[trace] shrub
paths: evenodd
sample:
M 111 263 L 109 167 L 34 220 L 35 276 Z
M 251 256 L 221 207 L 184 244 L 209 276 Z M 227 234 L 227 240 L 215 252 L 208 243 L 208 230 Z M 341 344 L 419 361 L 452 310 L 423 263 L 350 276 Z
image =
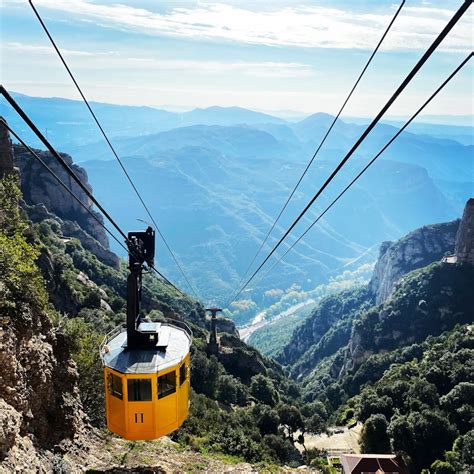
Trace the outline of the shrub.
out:
M 253 376 L 251 382 L 250 389 L 250 393 L 258 400 L 272 407 L 274 407 L 278 403 L 279 399 L 279 395 L 274 386 L 272 381 L 268 378 L 260 374 Z

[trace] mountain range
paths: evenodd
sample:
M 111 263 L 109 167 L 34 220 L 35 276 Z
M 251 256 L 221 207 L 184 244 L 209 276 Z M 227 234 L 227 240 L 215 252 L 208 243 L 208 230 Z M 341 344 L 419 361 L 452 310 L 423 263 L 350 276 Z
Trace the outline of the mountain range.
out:
M 294 185 L 333 119 L 332 115 L 317 113 L 297 122 L 289 122 L 270 115 L 239 108 L 213 107 L 178 113 L 144 107 L 133 107 L 94 103 L 93 107 L 161 229 L 204 301 L 211 300 L 223 303 L 236 287 Z M 320 222 L 279 267 L 263 280 L 253 282 L 241 298 L 245 304 L 231 306 L 226 313 L 244 324 L 264 303 L 264 294 L 273 288 L 285 291 L 296 282 L 304 289 L 310 289 L 342 270 L 375 261 L 378 246 L 383 240 L 394 239 L 421 225 L 453 219 L 459 214 L 466 199 L 474 192 L 473 146 L 465 143 L 466 128 L 427 126 L 403 133 L 380 159 Z M 68 100 L 35 98 L 17 94 L 16 98 L 58 149 L 68 153 L 85 168 L 97 197 L 123 227 L 131 229 L 143 226 L 137 219 L 150 221 L 81 102 Z M 338 120 L 331 134 L 271 236 L 258 261 L 288 226 L 365 128 L 364 124 Z M 363 166 L 397 131 L 397 126 L 380 123 L 297 228 L 294 235 L 299 235 Z M 190 291 L 162 244 L 158 244 L 157 262 L 168 276 Z M 29 139 L 25 126 L 2 104 L 0 112 L 19 133 Z

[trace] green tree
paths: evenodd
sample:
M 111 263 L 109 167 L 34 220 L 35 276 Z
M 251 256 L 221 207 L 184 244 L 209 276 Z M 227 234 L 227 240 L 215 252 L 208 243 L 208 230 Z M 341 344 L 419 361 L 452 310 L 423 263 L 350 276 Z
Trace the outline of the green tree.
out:
M 445 461 L 437 460 L 431 464 L 431 471 L 429 471 L 433 474 L 456 474 L 456 469 L 449 463 Z
M 103 336 L 97 332 L 91 324 L 86 323 L 83 319 L 79 318 L 67 319 L 63 319 L 63 329 L 70 342 L 70 348 L 72 356 L 77 365 L 79 376 L 78 384 L 79 384 L 80 395 L 84 410 L 88 415 L 93 425 L 97 427 L 104 426 L 105 415 L 104 404 L 104 388 L 103 371 L 98 349 L 100 343 L 102 342 Z
M 383 414 L 388 419 L 390 419 L 393 413 L 393 401 L 389 396 L 385 395 L 380 396 L 374 389 L 367 389 L 362 392 L 358 410 L 358 419 L 364 423 L 372 414 Z
M 274 386 L 272 381 L 268 378 L 260 374 L 259 374 L 252 377 L 250 388 L 250 393 L 258 400 L 272 407 L 274 407 L 278 403 L 279 399 L 279 395 Z
M 420 413 L 416 412 L 409 413 L 408 417 L 394 417 L 391 422 L 388 430 L 392 441 L 392 447 L 394 451 L 404 451 L 409 455 L 413 463 L 413 470 L 420 471 L 422 468 L 430 466 L 435 460 L 441 458 L 444 452 L 451 447 L 456 435 L 456 429 L 442 413 L 430 410 L 424 410 Z
M 319 434 L 325 431 L 327 427 L 327 422 L 322 418 L 320 414 L 316 413 L 315 413 L 310 417 L 305 420 L 305 422 L 306 430 L 311 433 L 315 434 Z
M 474 430 L 470 430 L 469 432 L 457 438 L 453 446 L 453 451 L 459 456 L 460 462 L 466 465 L 472 464 L 474 457 Z
M 390 453 L 390 441 L 387 433 L 388 429 L 388 422 L 384 415 L 378 414 L 370 416 L 364 423 L 361 435 L 360 446 L 361 444 L 361 451 L 365 453 Z
M 272 434 L 264 436 L 263 442 L 270 454 L 272 458 L 277 459 L 281 462 L 285 462 L 290 459 L 291 455 L 295 448 L 289 440 L 282 437 Z
M 450 414 L 450 419 L 457 425 L 461 432 L 466 432 L 471 427 L 472 421 L 474 418 L 474 383 L 468 382 L 461 382 L 454 387 L 449 393 L 440 399 L 441 406 Z
M 191 385 L 197 393 L 202 393 L 213 398 L 215 398 L 217 390 L 220 370 L 219 364 L 215 356 L 207 357 L 203 351 L 196 350 L 192 352 L 191 365 Z
M 304 431 L 305 429 L 302 416 L 299 410 L 296 406 L 284 404 L 278 407 L 278 415 L 280 419 L 280 423 L 285 427 L 288 433 L 289 438 L 293 441 L 293 436 L 295 432 L 299 430 Z
M 262 404 L 258 404 L 253 407 L 252 412 L 253 416 L 257 421 L 257 425 L 262 435 L 273 434 L 277 434 L 280 423 L 280 419 L 278 414 L 276 410 L 271 408 L 267 405 Z

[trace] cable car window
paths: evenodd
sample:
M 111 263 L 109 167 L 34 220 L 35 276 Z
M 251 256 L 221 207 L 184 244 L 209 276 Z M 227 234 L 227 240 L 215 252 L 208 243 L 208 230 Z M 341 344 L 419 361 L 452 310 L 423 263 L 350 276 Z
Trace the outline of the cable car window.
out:
M 115 397 L 120 399 L 123 400 L 122 380 L 121 378 L 111 373 L 109 373 L 108 378 L 108 387 L 109 393 Z
M 128 397 L 128 401 L 152 401 L 152 396 L 151 379 L 127 379 Z
M 186 378 L 187 367 L 185 363 L 183 363 L 180 368 L 180 385 L 181 385 L 185 382 L 187 377 Z
M 158 400 L 169 395 L 176 392 L 176 372 L 171 372 L 169 373 L 158 377 Z

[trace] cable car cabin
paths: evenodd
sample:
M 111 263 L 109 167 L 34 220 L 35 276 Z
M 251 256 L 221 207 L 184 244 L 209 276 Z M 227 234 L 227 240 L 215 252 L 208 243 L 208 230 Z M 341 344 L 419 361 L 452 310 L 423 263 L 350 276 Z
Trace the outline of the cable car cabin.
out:
M 156 323 L 142 322 L 138 328 L 150 337 L 157 339 L 155 349 L 127 349 L 127 331 L 116 332 L 107 339 L 102 347 L 101 354 L 104 366 L 106 413 L 108 429 L 128 440 L 149 440 L 159 438 L 179 428 L 188 415 L 190 383 L 190 358 L 189 353 L 192 339 L 190 330 L 185 327 L 181 328 L 169 323 Z
M 188 415 L 190 383 L 190 349 L 192 341 L 192 333 L 188 326 L 180 321 L 156 322 L 142 321 L 140 310 L 143 266 L 145 262 L 153 269 L 155 231 L 149 227 L 145 232 L 129 232 L 127 242 L 129 249 L 129 275 L 127 281 L 127 316 L 126 327 L 119 328 L 106 337 L 100 349 L 100 355 L 104 366 L 106 413 L 108 429 L 128 440 L 149 440 L 158 438 L 178 429 Z

